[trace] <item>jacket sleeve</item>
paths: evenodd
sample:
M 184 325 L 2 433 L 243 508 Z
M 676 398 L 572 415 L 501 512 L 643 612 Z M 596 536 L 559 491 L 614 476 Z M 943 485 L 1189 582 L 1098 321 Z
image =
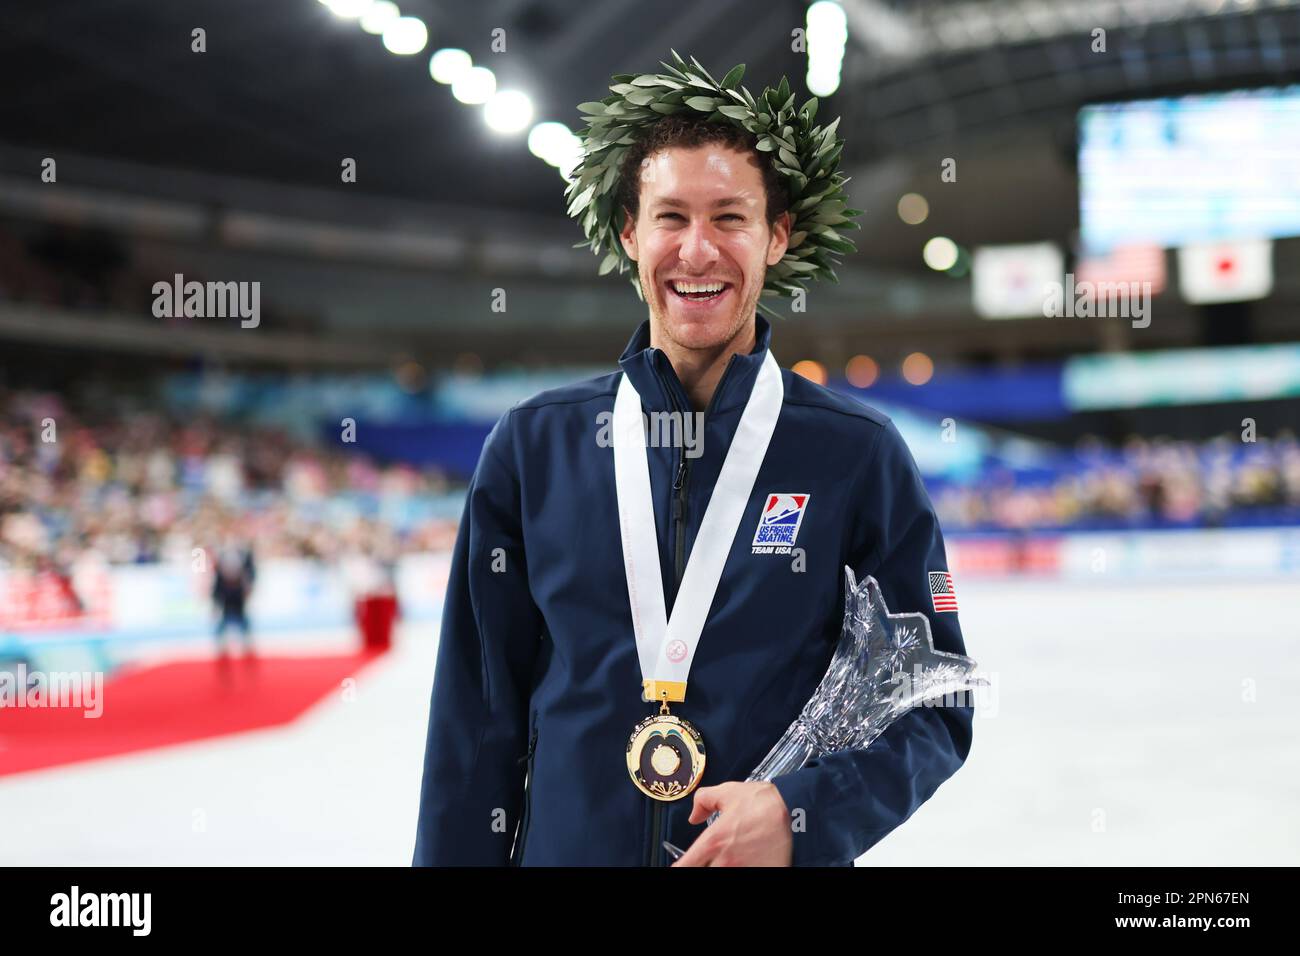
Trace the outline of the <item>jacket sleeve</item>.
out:
M 793 861 L 795 865 L 831 865 L 851 862 L 908 819 L 963 763 L 971 747 L 973 708 L 967 702 L 957 706 L 917 707 L 897 719 L 865 749 L 844 751 L 813 760 L 798 771 L 773 780 L 785 802 L 794 817 Z M 891 614 L 923 611 L 929 621 L 936 650 L 966 654 L 955 611 L 934 612 L 927 572 L 949 570 L 938 520 L 913 458 L 892 421 L 886 420 L 877 437 L 864 479 L 856 487 L 861 500 L 855 523 L 850 563 L 859 582 L 868 574 L 877 579 Z
M 506 865 L 520 815 L 528 740 L 531 679 L 544 623 L 530 595 L 520 512 L 520 492 L 507 412 L 490 433 L 468 489 L 449 574 L 431 700 L 413 865 Z

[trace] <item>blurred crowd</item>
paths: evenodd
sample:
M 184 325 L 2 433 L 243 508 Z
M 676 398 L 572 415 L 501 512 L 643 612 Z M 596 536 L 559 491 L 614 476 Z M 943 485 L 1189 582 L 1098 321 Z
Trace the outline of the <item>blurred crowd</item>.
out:
M 296 556 L 340 563 L 363 553 L 388 563 L 403 554 L 451 549 L 457 529 L 459 489 L 436 469 L 377 463 L 364 454 L 293 438 L 279 430 L 198 416 L 180 418 L 162 412 L 104 407 L 72 409 L 61 394 L 0 390 L 0 567 L 55 571 L 87 556 L 115 565 L 183 561 L 231 536 L 254 546 L 259 559 Z M 1246 443 L 1223 438 L 1201 443 L 1133 437 L 1118 450 L 1087 440 L 1048 466 L 1029 469 L 992 468 L 974 483 L 928 483 L 944 531 L 1095 529 L 1213 526 L 1231 524 L 1300 523 L 1300 446 L 1292 434 Z
M 1300 445 L 1292 433 L 1246 442 L 1225 435 L 1204 443 L 1132 436 L 1117 450 L 1090 438 L 1050 467 L 1026 473 L 998 467 L 974 483 L 933 488 L 932 497 L 944 531 L 974 530 L 1095 529 L 1202 527 L 1300 522 Z
M 197 548 L 210 549 L 229 535 L 254 545 L 259 559 L 290 556 L 335 561 L 362 552 L 389 560 L 401 554 L 449 548 L 454 541 L 456 520 L 430 516 L 419 506 L 449 493 L 448 481 L 436 470 L 377 464 L 364 455 L 295 440 L 277 430 L 241 426 L 204 417 L 181 421 L 158 412 L 73 411 L 60 396 L 48 393 L 0 392 L 0 566 L 41 570 L 67 567 L 89 553 L 112 565 L 191 560 Z

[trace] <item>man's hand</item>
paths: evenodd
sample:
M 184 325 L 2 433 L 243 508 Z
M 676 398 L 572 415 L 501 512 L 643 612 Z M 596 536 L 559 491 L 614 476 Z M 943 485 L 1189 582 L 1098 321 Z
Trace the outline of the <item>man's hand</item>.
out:
M 714 811 L 721 811 L 720 817 L 699 836 L 685 854 L 672 866 L 790 866 L 792 859 L 792 836 L 788 809 L 774 784 L 767 781 L 729 782 L 699 789 L 695 794 L 690 823 L 703 823 Z

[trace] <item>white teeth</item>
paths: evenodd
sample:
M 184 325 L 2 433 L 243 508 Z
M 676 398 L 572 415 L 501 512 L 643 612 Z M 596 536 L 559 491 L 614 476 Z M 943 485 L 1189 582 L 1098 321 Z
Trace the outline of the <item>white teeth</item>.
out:
M 693 293 L 720 292 L 724 287 L 724 283 L 718 282 L 695 283 L 691 282 L 673 281 L 673 288 L 680 293 Z

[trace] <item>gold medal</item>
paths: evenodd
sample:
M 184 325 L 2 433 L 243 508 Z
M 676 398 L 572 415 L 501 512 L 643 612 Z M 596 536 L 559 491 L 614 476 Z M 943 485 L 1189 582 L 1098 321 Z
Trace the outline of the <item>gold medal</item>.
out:
M 641 792 L 654 799 L 662 801 L 675 801 L 690 794 L 700 782 L 705 766 L 705 747 L 700 733 L 687 721 L 669 713 L 667 700 L 662 700 L 660 713 L 649 716 L 635 726 L 627 746 L 626 758 L 628 770 L 633 782 Z

